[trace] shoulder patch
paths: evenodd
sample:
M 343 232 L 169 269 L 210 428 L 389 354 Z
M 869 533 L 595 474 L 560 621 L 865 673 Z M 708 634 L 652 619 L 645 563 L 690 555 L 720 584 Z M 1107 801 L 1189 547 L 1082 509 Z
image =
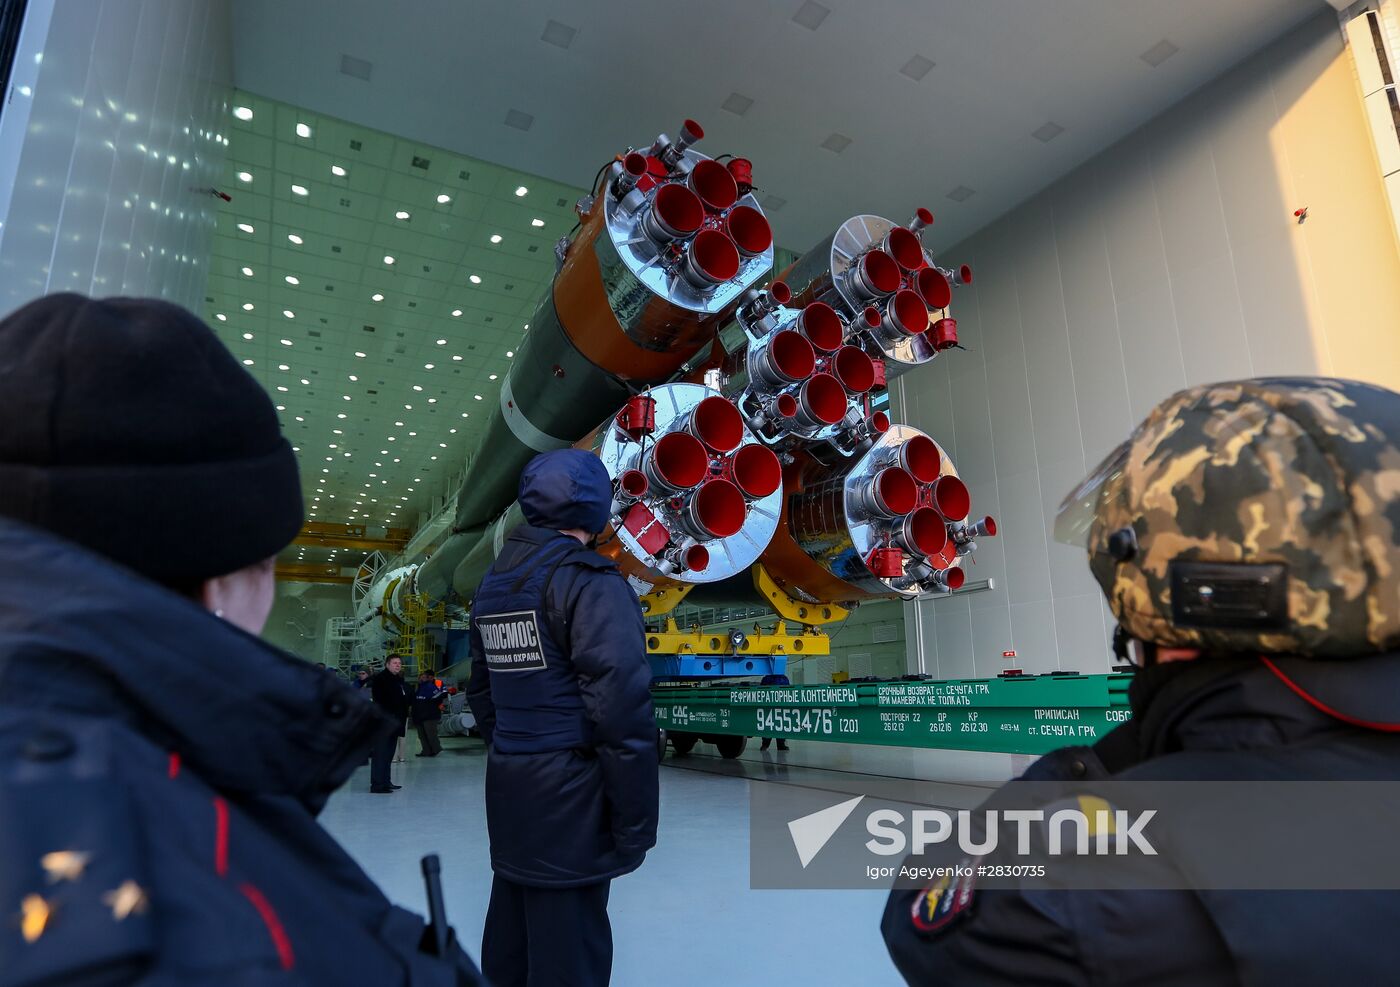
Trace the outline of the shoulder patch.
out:
M 969 914 L 973 905 L 975 876 L 980 858 L 964 858 L 954 869 L 954 873 L 939 878 L 922 890 L 911 903 L 910 920 L 915 932 L 924 937 L 932 937 L 943 933 Z

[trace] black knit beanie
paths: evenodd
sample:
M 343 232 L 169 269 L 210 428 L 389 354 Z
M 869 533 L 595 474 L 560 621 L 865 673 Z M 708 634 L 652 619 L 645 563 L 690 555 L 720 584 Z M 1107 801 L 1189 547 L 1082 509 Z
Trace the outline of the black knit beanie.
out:
M 240 569 L 276 554 L 294 539 L 304 519 L 298 464 L 267 394 L 200 319 L 180 307 L 159 300 L 122 298 L 97 301 L 73 293 L 41 297 L 0 321 L 0 514 L 43 528 L 115 560 L 158 582 L 181 587 Z

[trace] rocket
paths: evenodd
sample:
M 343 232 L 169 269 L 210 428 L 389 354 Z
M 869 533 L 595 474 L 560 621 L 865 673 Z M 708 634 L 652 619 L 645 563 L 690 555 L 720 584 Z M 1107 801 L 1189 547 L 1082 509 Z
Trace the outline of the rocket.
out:
M 645 149 L 630 149 L 604 165 L 592 190 L 578 202 L 579 227 L 556 245 L 558 269 L 549 291 L 541 298 L 502 385 L 499 402 L 468 465 L 468 478 L 458 497 L 454 534 L 415 576 L 415 589 L 439 599 L 454 586 L 454 571 L 494 519 L 514 500 L 518 476 L 534 454 L 571 445 L 643 388 L 664 382 L 711 340 L 747 290 L 769 274 L 773 259 L 771 228 L 752 192 L 752 170 L 746 158 L 731 158 L 724 165 L 694 149 L 705 133 L 696 121 L 685 120 L 674 138 L 662 133 Z M 456 579 L 459 595 L 475 587 Z
M 644 149 L 628 148 L 600 170 L 596 184 L 578 204 L 579 227 L 557 245 L 558 273 L 535 311 L 458 497 L 454 533 L 426 563 L 399 575 L 393 594 L 468 601 L 512 528 L 523 519 L 514 501 L 519 472 L 539 452 L 572 445 L 598 454 L 613 482 L 612 516 L 597 549 L 614 559 L 640 597 L 670 586 L 690 586 L 695 600 L 754 600 L 753 567 L 761 565 L 784 592 L 806 602 L 848 603 L 956 591 L 979 538 L 997 534 L 994 519 L 971 520 L 970 493 L 944 449 L 916 427 L 892 423 L 873 399 L 890 381 L 958 346 L 957 325 L 950 311 L 955 287 L 972 282 L 971 269 L 935 265 L 920 236 L 934 217 L 922 208 L 904 226 L 875 215 L 855 215 L 774 279 L 772 233 L 752 190 L 752 164 L 741 157 L 719 163 L 694 149 L 704 130 L 687 119 L 674 139 L 663 134 Z

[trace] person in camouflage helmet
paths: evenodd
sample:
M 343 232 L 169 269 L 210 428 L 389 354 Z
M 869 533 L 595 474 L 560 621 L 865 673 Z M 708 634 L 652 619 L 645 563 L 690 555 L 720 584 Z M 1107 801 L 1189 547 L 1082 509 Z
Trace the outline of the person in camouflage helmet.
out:
M 1062 747 L 1031 764 L 1021 779 L 1094 785 L 1106 781 L 1394 781 L 1400 778 L 1400 426 L 1400 395 L 1375 385 L 1333 379 L 1276 377 L 1187 388 L 1165 400 L 1063 501 L 1055 523 L 1056 539 L 1087 549 L 1090 568 L 1118 622 L 1113 649 L 1138 667 L 1129 691 L 1132 718 L 1089 747 Z M 971 875 L 954 886 L 892 891 L 881 928 L 895 965 L 910 983 L 1047 984 L 1390 982 L 1398 961 L 1393 931 L 1400 923 L 1400 891 L 1235 891 L 979 889 Z M 1171 833 L 1178 852 L 1220 838 L 1192 827 Z M 1005 785 L 987 804 L 1007 804 L 1020 780 Z M 958 864 L 956 852 L 948 860 L 931 854 L 905 863 Z
M 1087 544 L 1091 569 L 1124 633 L 1142 642 L 1221 653 L 1257 652 L 1331 658 L 1354 657 L 1400 647 L 1400 403 L 1393 392 L 1368 384 L 1342 380 L 1274 378 L 1187 388 L 1161 403 L 1068 501 L 1056 529 L 1059 540 L 1075 540 L 1088 507 Z M 1205 563 L 1238 567 L 1212 570 L 1217 579 L 1193 578 L 1192 566 Z

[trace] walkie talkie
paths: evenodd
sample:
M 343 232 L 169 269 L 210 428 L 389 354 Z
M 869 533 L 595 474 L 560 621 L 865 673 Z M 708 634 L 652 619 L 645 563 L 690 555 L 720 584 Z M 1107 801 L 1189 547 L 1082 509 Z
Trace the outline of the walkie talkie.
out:
M 421 865 L 426 887 L 429 915 L 429 923 L 424 936 L 423 950 L 439 957 L 447 957 L 450 928 L 447 922 L 441 882 L 441 866 L 438 854 L 428 854 L 421 859 Z

